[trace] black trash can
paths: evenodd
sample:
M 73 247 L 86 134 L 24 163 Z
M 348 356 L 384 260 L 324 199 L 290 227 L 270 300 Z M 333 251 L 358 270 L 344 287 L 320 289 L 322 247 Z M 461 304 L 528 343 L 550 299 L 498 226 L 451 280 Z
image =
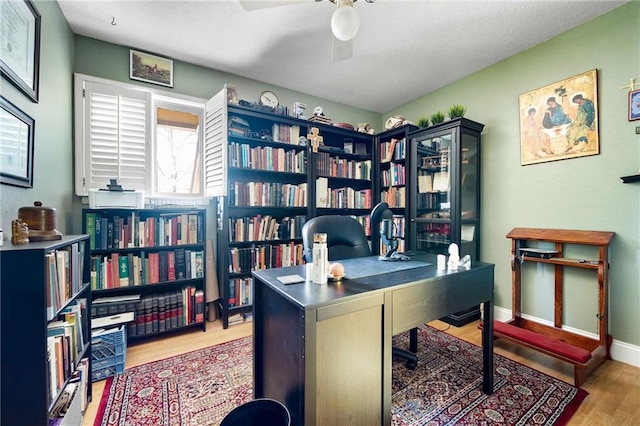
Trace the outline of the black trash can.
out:
M 220 425 L 221 426 L 257 426 L 261 425 L 270 426 L 291 426 L 291 417 L 287 408 L 279 401 L 267 398 L 259 398 L 243 404 L 235 408 L 225 416 Z

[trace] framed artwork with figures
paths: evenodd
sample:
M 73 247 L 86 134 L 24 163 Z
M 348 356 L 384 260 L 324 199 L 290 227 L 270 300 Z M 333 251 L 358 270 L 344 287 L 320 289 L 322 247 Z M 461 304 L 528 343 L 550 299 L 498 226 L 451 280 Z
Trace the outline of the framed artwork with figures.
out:
M 629 121 L 640 120 L 640 89 L 637 90 L 629 91 L 628 119 Z
M 599 154 L 597 70 L 593 69 L 520 95 L 519 102 L 521 165 L 527 165 Z

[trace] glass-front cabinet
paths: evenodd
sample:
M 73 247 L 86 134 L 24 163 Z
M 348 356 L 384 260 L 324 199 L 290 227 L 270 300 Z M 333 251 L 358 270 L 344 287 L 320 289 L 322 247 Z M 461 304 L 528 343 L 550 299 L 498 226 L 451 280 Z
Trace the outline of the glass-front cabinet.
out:
M 464 118 L 458 118 L 413 132 L 410 136 L 412 153 L 410 166 L 412 179 L 411 186 L 414 190 L 409 204 L 410 222 L 410 249 L 440 254 L 448 254 L 449 244 L 456 243 L 460 248 L 460 257 L 470 254 L 472 260 L 479 260 L 480 190 L 480 147 L 481 133 L 484 125 Z

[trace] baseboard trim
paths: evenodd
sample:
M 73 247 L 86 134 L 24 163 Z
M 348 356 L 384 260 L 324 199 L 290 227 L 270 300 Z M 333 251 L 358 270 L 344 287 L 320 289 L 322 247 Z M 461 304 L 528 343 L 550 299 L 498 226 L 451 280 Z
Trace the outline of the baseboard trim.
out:
M 640 368 L 640 346 L 633 345 L 631 344 L 613 339 L 611 350 L 611 355 L 612 359 L 635 367 Z M 511 319 L 512 315 L 511 309 L 494 306 L 494 319 L 501 321 L 507 321 Z M 562 329 L 591 338 L 597 338 L 596 334 L 587 332 L 570 327 L 564 327 Z M 546 325 L 553 326 L 552 322 L 532 316 L 523 314 L 522 318 L 538 322 Z

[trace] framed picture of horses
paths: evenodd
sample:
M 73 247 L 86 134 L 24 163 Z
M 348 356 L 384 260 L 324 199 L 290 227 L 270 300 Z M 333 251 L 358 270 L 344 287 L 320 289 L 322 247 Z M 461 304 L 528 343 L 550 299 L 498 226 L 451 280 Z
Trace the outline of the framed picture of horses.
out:
M 137 80 L 145 82 L 169 87 L 173 87 L 173 60 L 147 53 L 130 49 L 130 79 Z
M 597 70 L 594 69 L 520 95 L 519 104 L 521 165 L 526 165 L 587 156 L 599 154 L 597 82 Z

